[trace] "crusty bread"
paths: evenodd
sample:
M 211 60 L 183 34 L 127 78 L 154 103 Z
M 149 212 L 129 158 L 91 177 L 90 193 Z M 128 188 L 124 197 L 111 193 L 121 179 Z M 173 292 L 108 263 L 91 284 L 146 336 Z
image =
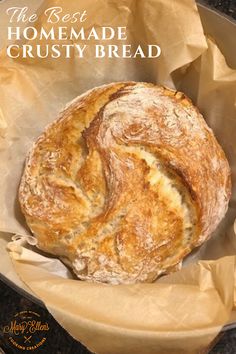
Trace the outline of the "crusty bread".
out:
M 231 187 L 229 165 L 221 148 L 199 112 L 184 94 L 162 87 L 146 83 L 123 82 L 102 86 L 91 90 L 75 99 L 45 131 L 37 140 L 28 157 L 20 186 L 19 195 L 21 207 L 28 224 L 38 241 L 38 248 L 58 256 L 71 267 L 80 279 L 116 284 L 121 283 L 150 282 L 154 280 L 160 275 L 179 268 L 184 257 L 195 247 L 203 243 L 215 229 L 227 210 Z

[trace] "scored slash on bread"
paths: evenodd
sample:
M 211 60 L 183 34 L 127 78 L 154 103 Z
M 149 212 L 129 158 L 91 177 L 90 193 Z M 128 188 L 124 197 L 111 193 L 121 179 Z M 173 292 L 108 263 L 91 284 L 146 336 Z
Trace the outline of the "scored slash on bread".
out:
M 152 282 L 159 276 L 179 268 L 184 257 L 193 249 L 208 239 L 226 213 L 231 187 L 229 166 L 223 151 L 202 116 L 187 97 L 182 93 L 148 83 L 120 82 L 95 88 L 78 97 L 66 107 L 57 120 L 50 124 L 34 145 L 28 157 L 20 185 L 19 196 L 21 207 L 32 233 L 37 237 L 38 248 L 58 256 L 71 267 L 80 279 L 115 284 L 121 283 Z

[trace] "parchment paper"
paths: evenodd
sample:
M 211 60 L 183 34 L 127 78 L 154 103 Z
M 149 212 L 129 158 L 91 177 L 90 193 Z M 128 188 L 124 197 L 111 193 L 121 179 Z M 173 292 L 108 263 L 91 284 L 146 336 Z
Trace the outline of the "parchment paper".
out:
M 131 80 L 165 84 L 182 90 L 193 99 L 222 145 L 230 162 L 234 182 L 236 177 L 235 141 L 236 129 L 235 104 L 236 82 L 236 72 L 227 67 L 223 56 L 212 40 L 205 38 L 195 3 L 190 0 L 152 0 L 140 1 L 136 0 L 62 1 L 45 0 L 38 10 L 39 16 L 47 7 L 62 6 L 65 13 L 87 9 L 89 16 L 86 26 L 128 26 L 128 44 L 157 43 L 162 49 L 162 57 L 155 59 L 95 59 L 88 55 L 83 59 L 78 58 L 50 60 L 35 59 L 13 60 L 7 58 L 3 48 L 0 58 L 0 130 L 0 177 L 1 183 L 0 202 L 1 208 L 0 231 L 23 235 L 8 246 L 17 273 L 34 294 L 42 300 L 59 323 L 73 336 L 94 352 L 101 354 L 130 354 L 199 353 L 204 351 L 220 330 L 230 319 L 236 300 L 236 281 L 235 277 L 236 245 L 233 223 L 236 215 L 236 191 L 234 190 L 228 213 L 210 241 L 186 259 L 184 270 L 162 278 L 153 284 L 140 284 L 129 286 L 112 286 L 78 281 L 59 260 L 41 255 L 34 246 L 28 229 L 20 212 L 16 195 L 26 154 L 35 139 L 56 116 L 66 103 L 89 88 L 114 81 Z M 37 25 L 47 27 L 44 17 L 40 15 L 40 20 Z M 1 265 L 2 271 L 6 268 Z

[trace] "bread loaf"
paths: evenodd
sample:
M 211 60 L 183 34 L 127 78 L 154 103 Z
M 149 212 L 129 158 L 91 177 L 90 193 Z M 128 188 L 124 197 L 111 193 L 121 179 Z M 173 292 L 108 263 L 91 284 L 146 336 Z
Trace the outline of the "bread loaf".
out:
M 193 249 L 208 239 L 226 213 L 231 189 L 229 166 L 223 151 L 199 111 L 183 93 L 147 83 L 121 82 L 95 88 L 80 96 L 67 106 L 56 121 L 49 125 L 34 145 L 27 159 L 19 190 L 19 200 L 28 225 L 37 239 L 39 248 L 57 256 L 70 266 L 80 279 L 115 284 L 121 283 L 152 282 L 159 276 L 179 268 L 184 257 Z

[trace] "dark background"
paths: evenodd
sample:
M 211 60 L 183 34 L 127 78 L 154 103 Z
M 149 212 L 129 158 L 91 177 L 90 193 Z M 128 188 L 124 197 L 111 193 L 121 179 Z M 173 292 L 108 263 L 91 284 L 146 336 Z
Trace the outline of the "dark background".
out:
M 201 1 L 201 3 L 204 3 L 208 5 L 213 8 L 217 9 L 217 10 L 222 12 L 235 19 L 236 19 L 236 0 L 210 0 L 206 1 Z
M 48 312 L 43 305 L 37 304 L 33 302 L 0 280 L 0 354 L 14 354 L 23 353 L 23 351 L 15 348 L 9 342 L 3 331 L 2 327 L 10 322 L 8 321 L 18 312 L 26 310 L 34 311 L 40 314 L 42 322 L 48 322 L 49 330 L 46 335 L 47 339 L 45 343 L 40 347 L 31 353 L 44 354 L 90 354 L 90 352 L 68 334 L 54 319 Z M 209 350 L 209 354 L 236 354 L 236 329 L 231 329 L 220 334 Z M 236 19 L 236 0 L 209 0 L 200 2 L 207 3 L 210 7 L 215 8 L 233 18 Z M 27 351 L 28 354 L 31 351 Z

